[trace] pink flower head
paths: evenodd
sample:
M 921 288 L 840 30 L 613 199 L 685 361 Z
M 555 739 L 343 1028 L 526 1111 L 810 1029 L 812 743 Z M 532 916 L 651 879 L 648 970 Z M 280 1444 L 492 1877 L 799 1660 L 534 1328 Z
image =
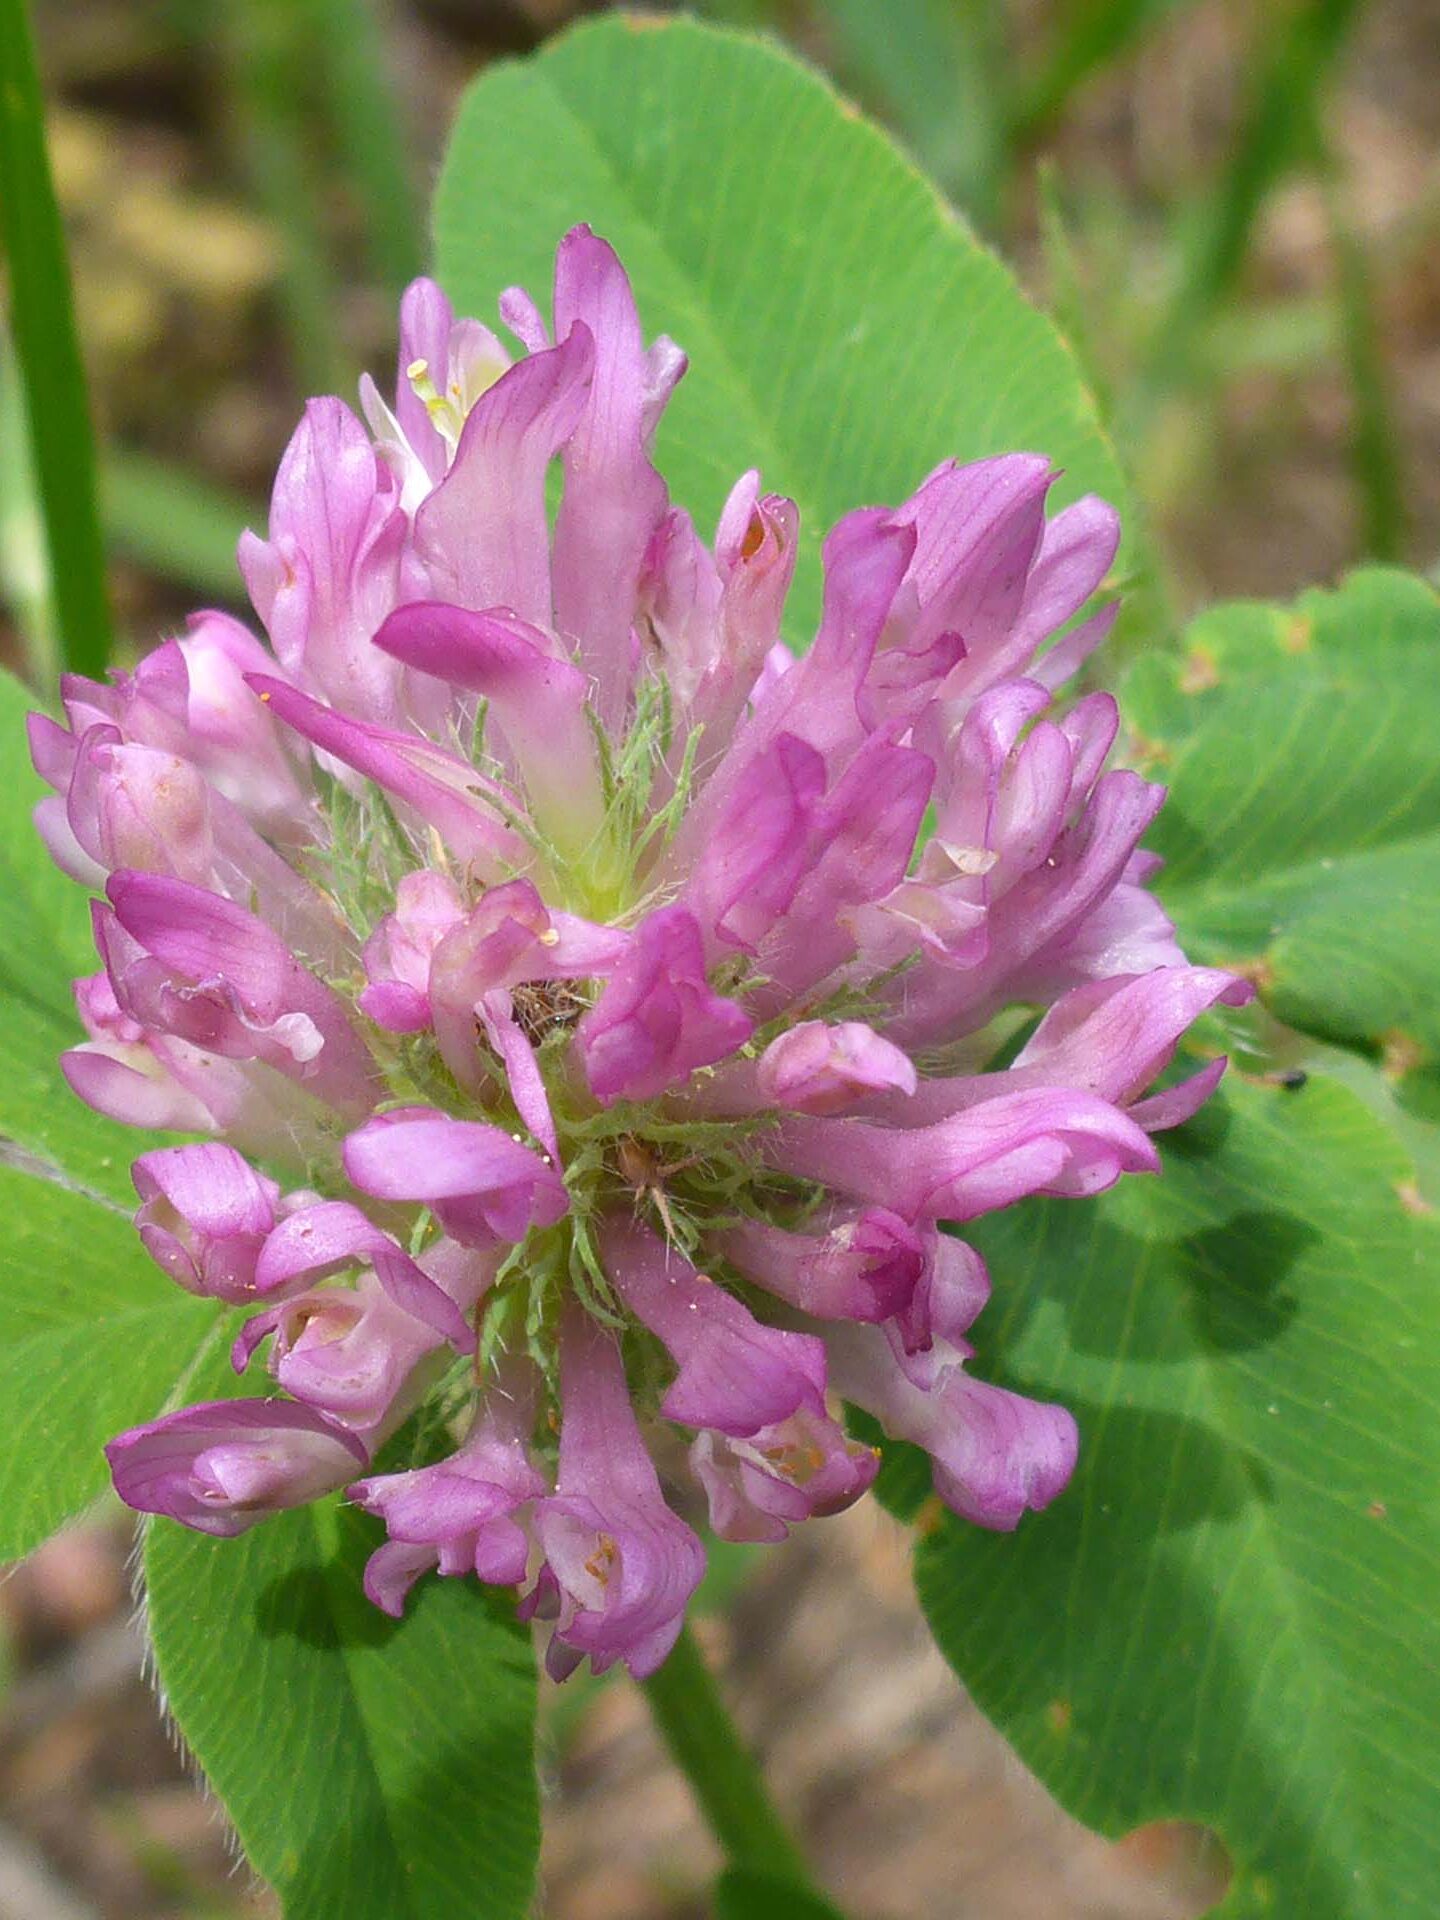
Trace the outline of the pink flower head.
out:
M 391 1612 L 424 1572 L 524 1585 L 526 1614 L 552 1623 L 549 1665 L 654 1669 L 673 1644 L 704 1559 L 653 1465 L 649 1443 L 668 1422 L 722 1537 L 769 1541 L 860 1496 L 877 1463 L 840 1425 L 842 1394 L 931 1455 L 939 1497 L 975 1523 L 1005 1529 L 1061 1492 L 1076 1453 L 1071 1417 L 984 1381 L 987 1273 L 976 1252 L 944 1230 L 1037 1193 L 1082 1198 L 1159 1164 L 1153 1135 L 1191 1115 L 1224 1070 L 1214 1059 L 1155 1091 L 1190 1023 L 1249 991 L 1229 975 L 1188 965 L 1146 884 L 1154 864 L 1138 845 L 1164 793 L 1108 759 L 1119 721 L 1113 700 L 1064 690 L 1114 615 L 1094 600 L 1116 555 L 1117 517 L 1095 498 L 1051 510 L 1057 474 L 1041 452 L 944 461 L 904 501 L 849 512 L 823 539 L 823 608 L 813 645 L 793 659 L 779 639 L 800 534 L 795 504 L 740 475 L 710 539 L 670 496 L 652 455 L 656 424 L 686 364 L 673 342 L 649 339 L 613 249 L 583 226 L 560 241 L 549 313 L 517 288 L 500 297 L 501 332 L 457 315 L 429 280 L 404 294 L 397 389 L 311 402 L 279 467 L 265 536 L 247 535 L 240 561 L 263 636 L 209 613 L 109 686 L 66 680 L 63 721 L 33 720 L 40 829 L 60 866 L 92 890 L 101 971 L 75 989 L 87 1036 L 64 1059 L 77 1094 L 122 1121 L 209 1137 L 140 1156 L 138 1230 L 162 1270 L 188 1290 L 261 1307 L 236 1342 L 241 1365 L 262 1347 L 286 1399 L 181 1411 L 113 1443 L 115 1483 L 131 1504 L 221 1533 L 342 1485 L 387 1526 L 366 1589 Z M 427 1395 L 429 1432 L 465 1434 L 443 1457 L 356 1479 Z M 980 1072 L 980 1032 L 1012 1006 L 1040 1015 L 1013 1065 Z

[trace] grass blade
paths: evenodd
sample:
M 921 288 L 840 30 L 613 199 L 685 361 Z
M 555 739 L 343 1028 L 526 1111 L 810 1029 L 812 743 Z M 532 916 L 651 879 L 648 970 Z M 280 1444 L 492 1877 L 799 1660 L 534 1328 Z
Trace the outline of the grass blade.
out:
M 1359 503 L 1362 558 L 1384 561 L 1400 561 L 1406 548 L 1407 509 L 1391 398 L 1364 250 L 1345 213 L 1336 181 L 1327 181 L 1327 201 L 1335 259 L 1343 352 L 1351 388 L 1353 411 L 1351 457 Z
M 43 100 L 25 0 L 0 0 L 0 236 L 9 264 L 12 326 L 27 412 L 37 488 L 45 530 L 62 662 L 70 670 L 102 676 L 110 649 L 111 626 L 96 498 L 94 442 L 63 233 L 46 151 Z
M 0 593 L 14 617 L 34 683 L 41 686 L 52 685 L 59 668 L 59 642 L 44 529 L 37 496 L 24 399 L 18 367 L 7 331 L 0 325 Z
M 1063 113 L 1074 93 L 1097 71 L 1124 58 L 1137 43 L 1187 0 L 1073 0 L 1058 24 L 1055 46 L 1031 81 L 1018 84 L 1010 109 L 1010 137 L 1019 145 L 1033 144 L 1045 135 Z
M 1256 76 L 1228 168 L 1159 327 L 1143 387 L 1147 404 L 1187 379 L 1195 340 L 1241 273 L 1257 218 L 1273 188 L 1314 148 L 1317 103 L 1364 0 L 1308 0 L 1274 29 L 1268 52 L 1257 63 Z
M 256 202 L 281 236 L 285 255 L 279 293 L 297 381 L 307 393 L 346 392 L 352 385 L 339 340 L 338 307 L 331 270 L 329 237 L 323 220 L 307 82 L 311 76 L 309 8 L 292 0 L 218 0 L 213 14 L 222 31 L 221 46 L 242 155 Z
M 225 491 L 161 460 L 139 452 L 107 449 L 102 458 L 102 503 L 106 532 L 113 545 L 152 571 L 210 599 L 233 602 L 244 596 L 235 556 L 239 533 L 247 526 L 263 529 L 267 513 L 263 505 Z
M 328 88 L 329 109 L 343 170 L 363 214 L 372 271 L 388 292 L 395 293 L 424 269 L 423 234 L 408 143 L 397 97 L 389 78 L 383 24 L 374 0 L 314 0 L 315 60 Z

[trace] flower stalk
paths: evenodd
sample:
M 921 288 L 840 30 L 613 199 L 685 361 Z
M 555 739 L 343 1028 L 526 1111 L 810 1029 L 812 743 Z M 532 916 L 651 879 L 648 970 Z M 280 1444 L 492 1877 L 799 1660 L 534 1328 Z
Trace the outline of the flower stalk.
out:
M 666 1662 L 640 1684 L 656 1724 L 675 1763 L 690 1783 L 698 1804 L 730 1864 L 818 1892 L 803 1855 L 771 1801 L 761 1771 L 735 1725 L 691 1630 L 684 1628 Z

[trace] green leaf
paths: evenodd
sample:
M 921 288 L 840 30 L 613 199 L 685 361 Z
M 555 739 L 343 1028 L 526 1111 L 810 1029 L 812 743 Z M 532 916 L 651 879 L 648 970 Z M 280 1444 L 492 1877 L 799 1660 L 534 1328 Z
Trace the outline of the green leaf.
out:
M 716 1883 L 714 1908 L 715 1920 L 839 1920 L 838 1911 L 831 1905 L 789 1882 L 738 1869 L 730 1869 Z
M 404 1620 L 393 1622 L 370 1605 L 360 1589 L 364 1560 L 383 1535 L 367 1517 L 333 1500 L 268 1520 L 237 1539 L 210 1539 L 161 1520 L 150 1526 L 144 1548 L 149 1620 L 161 1684 L 171 1711 L 232 1818 L 251 1864 L 280 1892 L 287 1920 L 518 1920 L 529 1911 L 539 1840 L 538 1791 L 532 1757 L 536 1685 L 528 1634 L 516 1625 L 509 1602 L 469 1581 L 427 1579 L 413 1593 Z
M 1124 705 L 1153 771 L 1169 783 L 1170 797 L 1148 842 L 1167 860 L 1157 886 L 1193 956 L 1239 964 L 1257 981 L 1267 1005 L 1287 1024 L 1344 1044 L 1409 1048 L 1421 1059 L 1440 1055 L 1440 689 L 1440 599 L 1426 583 L 1405 573 L 1376 569 L 1356 573 L 1337 591 L 1305 594 L 1292 610 L 1249 602 L 1218 608 L 1195 623 L 1180 659 L 1151 655 L 1131 674 Z
M 1096 1203 L 1027 1203 L 975 1228 L 998 1288 L 982 1351 L 987 1370 L 1076 1409 L 1083 1439 L 1076 1481 L 1053 1509 L 1004 1538 L 948 1521 L 917 1549 L 919 1591 L 937 1639 L 980 1703 L 1073 1813 L 1113 1835 L 1156 1817 L 1187 1817 L 1216 1827 L 1236 1862 L 1225 1920 L 1299 1914 L 1313 1920 L 1423 1920 L 1440 1880 L 1440 1621 L 1434 1606 L 1440 1535 L 1433 1476 L 1440 1435 L 1440 1238 L 1405 1202 L 1409 1161 L 1350 1093 L 1315 1076 L 1299 1092 L 1240 1083 L 1169 1141 L 1165 1179 L 1129 1182 Z
M 157 1416 L 177 1391 L 217 1327 L 218 1308 L 180 1292 L 146 1258 L 127 1216 L 100 1200 L 0 1164 L 0 1358 L 0 1405 L 6 1408 L 6 1444 L 0 1452 L 0 1560 L 19 1558 L 94 1499 L 107 1479 L 101 1448 L 117 1431 Z
M 1440 1209 L 1440 1071 L 1433 1067 L 1401 1076 L 1384 1072 L 1356 1052 L 1309 1041 L 1301 1057 L 1311 1070 L 1344 1084 L 1391 1133 L 1414 1164 L 1413 1204 Z
M 758 465 L 768 487 L 791 494 L 801 507 L 802 545 L 787 617 L 791 642 L 808 642 L 819 605 L 821 535 L 852 507 L 904 498 L 939 460 L 1027 448 L 1045 451 L 1065 473 L 1057 499 L 1096 490 L 1125 507 L 1125 486 L 1070 354 L 1002 267 L 886 138 L 837 97 L 823 79 L 770 45 L 680 19 L 608 16 L 551 41 L 536 58 L 489 67 L 464 99 L 441 180 L 435 215 L 439 274 L 460 311 L 489 316 L 501 288 L 518 281 L 547 300 L 556 242 L 571 224 L 587 220 L 616 246 L 632 277 L 647 333 L 668 332 L 687 349 L 691 365 L 660 427 L 657 458 L 675 497 L 708 527 L 738 475 Z

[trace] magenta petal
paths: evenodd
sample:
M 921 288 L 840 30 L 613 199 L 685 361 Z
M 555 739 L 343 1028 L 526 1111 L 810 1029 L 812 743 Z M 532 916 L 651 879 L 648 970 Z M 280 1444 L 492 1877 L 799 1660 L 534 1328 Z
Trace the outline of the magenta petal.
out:
M 232 1351 L 232 1364 L 242 1371 L 262 1338 L 275 1336 L 268 1366 L 278 1383 L 295 1398 L 366 1435 L 384 1436 L 412 1408 L 426 1380 L 422 1367 L 441 1344 L 444 1335 L 394 1301 L 375 1275 L 367 1273 L 352 1287 L 324 1287 L 284 1300 L 246 1324 Z
M 916 552 L 906 583 L 917 605 L 909 644 L 942 632 L 957 632 L 965 640 L 966 657 L 947 686 L 985 684 L 1002 672 L 1023 671 L 1026 654 L 1008 643 L 1024 602 L 1030 571 L 1045 532 L 1044 502 L 1056 474 L 1042 455 L 1015 453 L 964 465 L 948 464 L 933 474 L 895 517 L 916 530 Z
M 550 349 L 551 342 L 549 329 L 534 299 L 524 288 L 513 286 L 502 291 L 497 304 L 500 317 L 503 323 L 531 355 Z
M 454 1301 L 418 1264 L 397 1247 L 392 1245 L 375 1249 L 371 1256 L 374 1272 L 389 1298 L 418 1321 L 439 1333 L 461 1354 L 470 1354 L 476 1350 L 477 1337 L 474 1329 Z
M 901 1368 L 882 1337 L 865 1329 L 831 1336 L 829 1344 L 837 1389 L 875 1416 L 893 1438 L 910 1440 L 932 1456 L 936 1490 L 950 1509 L 982 1526 L 1008 1532 L 1017 1526 L 1025 1510 L 1043 1508 L 1063 1490 L 1073 1471 L 1079 1442 L 1075 1421 L 1064 1408 L 1035 1401 L 970 1377 L 958 1363 L 940 1370 L 929 1387 L 917 1385 Z
M 139 1511 L 166 1515 L 194 1529 L 222 1537 L 239 1534 L 270 1513 L 307 1503 L 345 1483 L 368 1458 L 365 1446 L 342 1426 L 309 1408 L 287 1401 L 234 1400 L 191 1406 L 115 1437 L 105 1448 L 116 1490 L 124 1502 Z
M 619 960 L 598 1002 L 580 1021 L 577 1036 L 591 1090 L 606 1106 L 621 1098 L 644 1100 L 684 1081 L 695 1069 L 715 1063 L 738 1050 L 752 1034 L 755 1022 L 737 1003 L 715 993 L 708 984 L 699 926 L 691 912 L 678 905 L 657 909 L 642 922 L 627 953 Z
M 786 1537 L 790 1527 L 808 1518 L 839 1513 L 854 1503 L 873 1483 L 880 1463 L 872 1449 L 850 1439 L 829 1415 L 802 1412 L 743 1441 L 707 1431 L 697 1435 L 690 1452 L 691 1469 L 707 1494 L 711 1527 L 721 1539 L 777 1543 Z
M 1154 1171 L 1158 1163 L 1147 1136 L 1109 1101 L 1061 1087 L 1043 1087 L 1002 1095 L 924 1128 L 891 1129 L 853 1120 L 788 1119 L 765 1143 L 766 1156 L 786 1171 L 828 1182 L 864 1201 L 890 1206 L 909 1219 L 967 1220 L 1036 1192 L 1091 1193 L 1104 1189 L 1126 1171 Z
M 1129 1109 L 1132 1120 L 1149 1132 L 1163 1131 L 1182 1124 L 1194 1116 L 1215 1092 L 1228 1066 L 1227 1056 L 1219 1056 L 1198 1072 L 1173 1086 L 1134 1103 Z
M 702 757 L 718 757 L 728 745 L 747 700 L 758 707 L 773 684 L 795 661 L 779 638 L 782 615 L 798 552 L 799 514 L 795 502 L 775 494 L 759 495 L 757 474 L 747 475 L 732 493 L 717 528 L 715 557 L 718 600 L 713 617 L 713 651 L 691 702 L 693 723 L 703 728 Z
M 926 1045 L 981 1026 L 1000 1005 L 1027 998 L 1046 1000 L 1081 980 L 1148 971 L 1152 966 L 1184 963 L 1160 906 L 1125 877 L 1138 842 L 1164 800 L 1164 791 L 1122 768 L 1102 775 L 1080 820 L 1063 832 L 1044 861 L 1017 881 L 991 915 L 984 960 L 963 970 L 921 964 L 904 983 L 904 1007 L 886 1031 L 906 1048 Z
M 359 1009 L 379 1026 L 392 1033 L 411 1034 L 423 1031 L 430 1025 L 430 1007 L 424 993 L 396 981 L 373 982 L 361 991 L 356 1002 Z
M 1165 1094 L 1135 1105 L 1136 1099 L 1168 1063 L 1178 1041 L 1198 1016 L 1217 1004 L 1240 1006 L 1254 998 L 1251 984 L 1218 968 L 1161 967 L 1135 977 L 1123 975 L 1077 987 L 1055 1002 L 1010 1068 L 1002 1073 L 926 1077 L 911 1096 L 879 1094 L 865 1102 L 865 1114 L 901 1125 L 927 1125 L 1000 1096 L 1046 1086 L 1063 1086 L 1096 1095 L 1128 1110 L 1132 1121 L 1152 1131 L 1178 1123 L 1206 1099 L 1224 1069 L 1207 1068 L 1204 1083 L 1174 1103 Z M 1175 1119 L 1158 1118 L 1173 1108 Z
M 414 540 L 442 599 L 473 609 L 504 606 L 532 624 L 547 625 L 552 614 L 545 477 L 551 459 L 574 430 L 585 403 L 596 355 L 589 332 L 578 324 L 558 346 L 532 354 L 509 370 L 477 400 L 467 417 L 450 471 L 418 509 Z
M 413 668 L 489 698 L 502 711 L 535 702 L 577 710 L 585 696 L 588 681 L 578 668 L 557 655 L 537 628 L 500 608 L 477 612 L 439 602 L 413 602 L 395 610 L 376 633 L 374 644 Z
M 679 1634 L 687 1605 L 704 1571 L 704 1551 L 698 1538 L 667 1506 L 633 1412 L 623 1366 L 615 1339 L 578 1307 L 570 1307 L 561 1325 L 561 1428 L 556 1493 L 536 1502 L 534 1526 L 547 1560 L 526 1611 L 556 1618 L 553 1671 L 567 1672 L 586 1654 L 598 1672 L 621 1660 L 639 1678 L 660 1666 Z
M 617 1293 L 634 1314 L 662 1341 L 680 1368 L 660 1408 L 668 1419 L 744 1437 L 784 1420 L 802 1408 L 822 1415 L 826 1376 L 823 1346 L 816 1337 L 764 1326 L 737 1298 L 698 1274 L 683 1255 L 638 1224 L 610 1220 L 600 1235 L 602 1258 Z
M 585 404 L 564 449 L 565 483 L 554 536 L 554 602 L 559 629 L 577 640 L 586 669 L 596 682 L 596 708 L 611 723 L 622 714 L 631 672 L 631 629 L 638 585 L 647 547 L 667 508 L 666 486 L 650 462 L 647 444 L 664 398 L 683 368 L 683 358 L 664 361 L 659 393 L 655 388 L 656 368 L 646 351 L 629 281 L 612 248 L 583 225 L 568 232 L 556 252 L 554 329 L 558 340 L 580 334 L 594 341 L 593 376 Z
M 378 1548 L 368 1559 L 363 1578 L 363 1591 L 371 1603 L 395 1619 L 403 1617 L 405 1599 L 417 1580 L 438 1563 L 438 1553 L 435 1547 L 391 1541 Z
M 157 1150 L 138 1157 L 131 1172 L 141 1204 L 135 1220 L 142 1242 L 163 1270 L 189 1291 L 235 1302 L 245 1301 L 261 1291 L 256 1278 L 257 1261 L 266 1235 L 273 1225 L 279 1191 L 275 1183 L 257 1174 L 234 1148 L 217 1142 Z
M 789 1232 L 757 1219 L 719 1233 L 716 1246 L 743 1274 L 778 1297 L 815 1318 L 880 1322 L 905 1311 L 928 1265 L 926 1239 L 897 1214 L 876 1206 L 836 1225 L 824 1236 Z
M 314 1095 L 351 1115 L 369 1110 L 375 1098 L 374 1066 L 338 996 L 303 965 L 260 919 L 208 890 L 162 876 L 122 871 L 112 874 L 106 888 L 114 909 L 113 921 L 97 913 L 96 932 L 118 1000 L 141 1023 L 234 1059 L 261 1059 L 304 1084 Z
M 1199 1015 L 1218 1003 L 1242 1007 L 1255 997 L 1252 984 L 1219 969 L 1176 967 L 1158 969 L 1131 979 L 1121 977 L 1074 990 L 1055 1003 L 1016 1059 L 1013 1071 L 1035 1081 L 1041 1079 L 1073 1085 L 1126 1103 L 1148 1086 L 1167 1062 L 1178 1040 Z
M 449 878 L 425 868 L 403 875 L 396 889 L 394 912 L 383 917 L 363 947 L 362 960 L 368 982 L 356 1002 L 363 1013 L 392 1032 L 422 1031 L 430 1022 L 428 991 L 431 957 L 444 934 L 464 916 L 463 902 Z
M 393 715 L 398 675 L 393 663 L 370 646 L 370 636 L 395 598 L 405 526 L 392 474 L 379 458 L 361 422 L 340 399 L 323 398 L 310 401 L 277 472 L 271 505 L 268 542 L 244 535 L 238 555 L 250 592 L 283 667 L 366 719 L 388 720 Z
M 953 1351 L 967 1351 L 964 1338 L 990 1298 L 991 1284 L 985 1262 L 974 1248 L 943 1230 L 930 1235 L 924 1271 L 909 1300 L 894 1316 L 890 1328 L 892 1348 L 903 1370 L 920 1384 L 928 1384 Z
M 347 1175 L 357 1186 L 381 1199 L 417 1201 L 432 1205 L 446 1230 L 465 1245 L 482 1245 L 487 1238 L 519 1241 L 531 1227 L 551 1225 L 567 1212 L 568 1200 L 561 1177 L 540 1155 L 516 1141 L 501 1129 L 484 1123 L 456 1121 L 436 1112 L 416 1108 L 402 1114 L 380 1115 L 347 1138 L 342 1152 Z
M 511 995 L 503 990 L 494 990 L 480 999 L 477 1012 L 490 1042 L 500 1060 L 520 1119 L 558 1167 L 561 1157 L 557 1131 L 535 1049 L 516 1019 Z
M 384 1520 L 392 1543 L 408 1551 L 391 1556 L 395 1570 L 407 1572 L 437 1563 L 442 1575 L 473 1573 L 493 1584 L 518 1585 L 525 1577 L 529 1541 L 515 1516 L 548 1490 L 546 1481 L 530 1459 L 527 1444 L 534 1415 L 534 1383 L 528 1367 L 523 1378 L 512 1360 L 492 1387 L 466 1439 L 456 1451 L 437 1465 L 363 1480 L 347 1489 L 350 1498 Z M 383 1599 L 366 1584 L 371 1598 L 393 1611 L 403 1599 L 385 1580 L 387 1563 L 378 1565 L 372 1560 Z M 430 1551 L 427 1561 L 407 1557 L 416 1548 Z
M 446 389 L 451 336 L 454 325 L 453 309 L 440 287 L 432 279 L 421 277 L 410 283 L 401 299 L 399 317 L 399 342 L 394 414 L 407 442 L 432 482 L 442 479 L 446 469 L 446 447 L 409 375 L 409 369 L 421 361 L 442 393 Z
M 270 652 L 243 626 L 227 614 L 211 610 L 190 616 L 185 637 L 158 650 L 137 668 L 136 686 L 151 685 L 150 672 L 172 645 L 183 675 L 183 713 L 177 715 L 176 751 L 185 751 L 219 792 L 277 841 L 298 839 L 307 831 L 311 781 L 302 759 L 289 749 L 272 717 L 245 687 L 245 674 L 277 670 Z
M 914 1094 L 918 1074 L 906 1053 L 860 1022 L 827 1023 L 813 1020 L 785 1030 L 761 1055 L 755 1077 L 762 1098 L 798 1113 L 829 1114 L 845 1111 L 866 1094 L 893 1089 L 902 1099 Z
M 272 679 L 255 674 L 247 680 L 279 720 L 328 753 L 376 782 L 443 834 L 458 856 L 490 871 L 523 860 L 523 843 L 503 821 L 495 802 L 510 812 L 521 811 L 517 802 L 468 764 L 421 736 L 354 719 Z
M 475 1350 L 475 1332 L 453 1299 L 357 1207 L 342 1201 L 323 1201 L 291 1212 L 267 1238 L 255 1270 L 256 1291 L 263 1295 L 289 1289 L 302 1282 L 314 1282 L 357 1263 L 370 1263 L 387 1295 L 410 1314 L 448 1339 L 461 1353 Z
M 825 762 L 812 746 L 788 733 L 782 733 L 748 768 L 749 776 L 714 823 L 693 864 L 684 896 L 705 930 L 730 943 L 753 951 L 779 915 L 790 906 L 809 862 L 813 829 L 825 786 Z
M 1028 650 L 1032 651 L 1080 611 L 1109 571 L 1119 546 L 1121 527 L 1116 509 L 1094 495 L 1086 495 L 1049 520 L 1028 581 L 1018 629 Z
M 1038 1510 L 1049 1504 L 1071 1479 L 1077 1454 L 1078 1434 L 1073 1417 L 1065 1408 L 1029 1399 L 956 1372 L 949 1387 L 950 1417 L 944 1439 L 934 1449 L 936 1491 L 950 1509 L 984 1527 L 1012 1530 L 1026 1510 Z
M 1065 685 L 1111 633 L 1120 612 L 1120 603 L 1116 601 L 1104 607 L 1061 637 L 1031 668 L 1032 677 L 1048 688 L 1055 689 Z
M 72 1092 L 92 1109 L 124 1124 L 151 1130 L 182 1132 L 208 1132 L 217 1128 L 216 1116 L 199 1098 L 170 1075 L 152 1052 L 142 1047 L 125 1048 L 104 1042 L 91 1042 L 66 1051 L 60 1057 L 61 1072 Z
M 375 644 L 418 670 L 484 696 L 519 765 L 533 811 L 563 843 L 583 849 L 600 823 L 603 801 L 594 747 L 583 709 L 590 681 L 535 628 L 502 608 L 477 612 L 433 602 L 405 605 L 390 616 L 375 637 Z
M 294 1210 L 271 1232 L 260 1254 L 256 1270 L 257 1288 L 265 1294 L 301 1281 L 316 1282 L 380 1248 L 390 1247 L 393 1242 L 354 1205 L 339 1201 L 323 1201 Z

